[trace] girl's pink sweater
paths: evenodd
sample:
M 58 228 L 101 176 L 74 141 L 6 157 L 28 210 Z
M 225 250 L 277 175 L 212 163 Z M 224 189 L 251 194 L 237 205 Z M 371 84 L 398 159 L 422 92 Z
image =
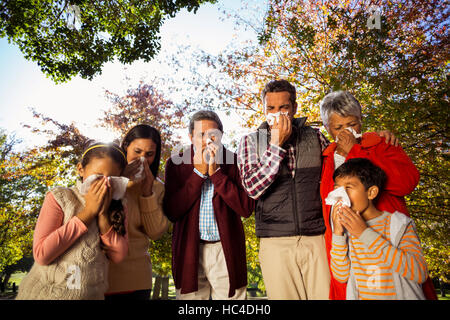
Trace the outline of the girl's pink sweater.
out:
M 63 224 L 64 217 L 64 213 L 52 194 L 48 193 L 45 199 L 38 218 L 34 234 L 33 249 L 34 260 L 41 265 L 48 265 L 63 253 L 80 237 L 88 231 L 87 227 L 78 217 L 74 216 L 65 224 Z M 112 227 L 106 233 L 100 236 L 101 242 L 103 243 L 105 252 L 108 258 L 113 262 L 117 263 L 124 259 L 128 251 L 128 245 L 127 232 L 124 237 L 116 233 Z M 125 227 L 127 225 L 125 220 Z

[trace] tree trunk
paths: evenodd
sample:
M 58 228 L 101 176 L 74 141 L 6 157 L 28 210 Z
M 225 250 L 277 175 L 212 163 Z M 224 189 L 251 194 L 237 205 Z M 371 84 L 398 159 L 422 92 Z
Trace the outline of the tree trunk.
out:
M 6 273 L 5 277 L 2 279 L 1 284 L 1 292 L 4 293 L 6 291 L 7 285 L 9 281 L 11 274 L 12 273 Z
M 155 283 L 153 291 L 152 300 L 159 300 L 160 293 L 161 289 L 162 279 L 158 274 L 155 279 Z
M 441 279 L 439 279 L 440 289 L 441 293 L 441 297 L 446 297 L 445 290 L 445 282 Z
M 162 278 L 162 292 L 161 299 L 164 300 L 168 300 L 169 284 L 169 276 L 168 278 L 167 276 Z

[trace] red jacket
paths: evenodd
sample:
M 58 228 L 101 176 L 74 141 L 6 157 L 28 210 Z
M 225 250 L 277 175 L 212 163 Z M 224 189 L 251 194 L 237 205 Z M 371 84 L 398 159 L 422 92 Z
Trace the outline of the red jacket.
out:
M 194 172 L 193 159 L 193 149 L 191 145 L 190 159 L 190 163 L 174 164 L 173 158 L 168 159 L 166 166 L 165 191 L 163 205 L 165 214 L 174 224 L 172 243 L 172 271 L 176 288 L 181 290 L 182 294 L 198 291 L 199 235 L 199 213 L 201 194 L 201 187 L 204 180 Z M 254 200 L 248 197 L 242 186 L 237 165 L 237 155 L 223 148 L 224 163 L 226 159 L 234 159 L 232 164 L 220 164 L 220 170 L 210 177 L 214 187 L 213 206 L 228 271 L 230 286 L 228 297 L 232 297 L 237 289 L 247 285 L 247 273 L 245 237 L 241 217 L 249 217 L 254 209 Z
M 384 191 L 379 196 L 376 203 L 377 210 L 392 212 L 399 211 L 409 216 L 404 197 L 412 192 L 418 183 L 419 179 L 419 172 L 402 148 L 385 143 L 384 139 L 374 132 L 364 133 L 360 144 L 355 144 L 348 154 L 346 160 L 354 158 L 364 158 L 368 159 L 376 165 L 383 169 L 387 176 L 387 180 Z M 325 198 L 334 188 L 333 174 L 335 169 L 334 166 L 334 154 L 336 147 L 336 143 L 333 143 L 324 150 L 323 155 L 324 156 L 322 170 L 321 186 L 320 191 L 322 200 L 323 214 L 326 227 L 325 238 L 327 252 L 328 262 L 330 262 L 330 256 L 332 233 L 330 223 L 330 214 L 331 206 L 325 204 Z M 345 300 L 346 296 L 346 285 L 335 280 L 331 273 L 330 299 L 335 300 Z M 427 279 L 423 286 L 425 296 L 429 299 L 437 299 L 435 292 L 430 279 Z

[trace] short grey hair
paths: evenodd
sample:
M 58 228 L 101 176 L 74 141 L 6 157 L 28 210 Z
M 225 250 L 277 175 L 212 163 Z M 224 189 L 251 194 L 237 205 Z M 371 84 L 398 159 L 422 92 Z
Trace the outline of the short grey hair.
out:
M 197 112 L 191 117 L 189 124 L 189 132 L 192 136 L 194 129 L 194 125 L 195 121 L 208 120 L 214 121 L 217 125 L 219 130 L 223 133 L 223 126 L 221 121 L 219 117 L 214 111 L 208 110 L 201 110 Z
M 353 95 L 347 91 L 337 91 L 329 93 L 325 96 L 320 105 L 320 114 L 324 125 L 327 129 L 329 126 L 329 120 L 333 112 L 343 117 L 354 116 L 358 118 L 361 122 L 361 106 L 357 99 Z

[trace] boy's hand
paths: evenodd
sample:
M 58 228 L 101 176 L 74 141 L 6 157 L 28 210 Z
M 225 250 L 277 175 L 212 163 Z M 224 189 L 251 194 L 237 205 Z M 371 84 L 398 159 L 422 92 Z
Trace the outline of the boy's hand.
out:
M 335 235 L 342 236 L 344 231 L 344 229 L 340 221 L 341 209 L 342 205 L 339 201 L 333 208 L 332 215 L 333 228 L 333 232 Z
M 365 222 L 357 210 L 357 212 L 355 212 L 350 208 L 345 206 L 341 206 L 341 213 L 339 216 L 340 222 L 345 229 L 352 235 L 358 238 L 363 232 L 367 227 L 366 223 Z

